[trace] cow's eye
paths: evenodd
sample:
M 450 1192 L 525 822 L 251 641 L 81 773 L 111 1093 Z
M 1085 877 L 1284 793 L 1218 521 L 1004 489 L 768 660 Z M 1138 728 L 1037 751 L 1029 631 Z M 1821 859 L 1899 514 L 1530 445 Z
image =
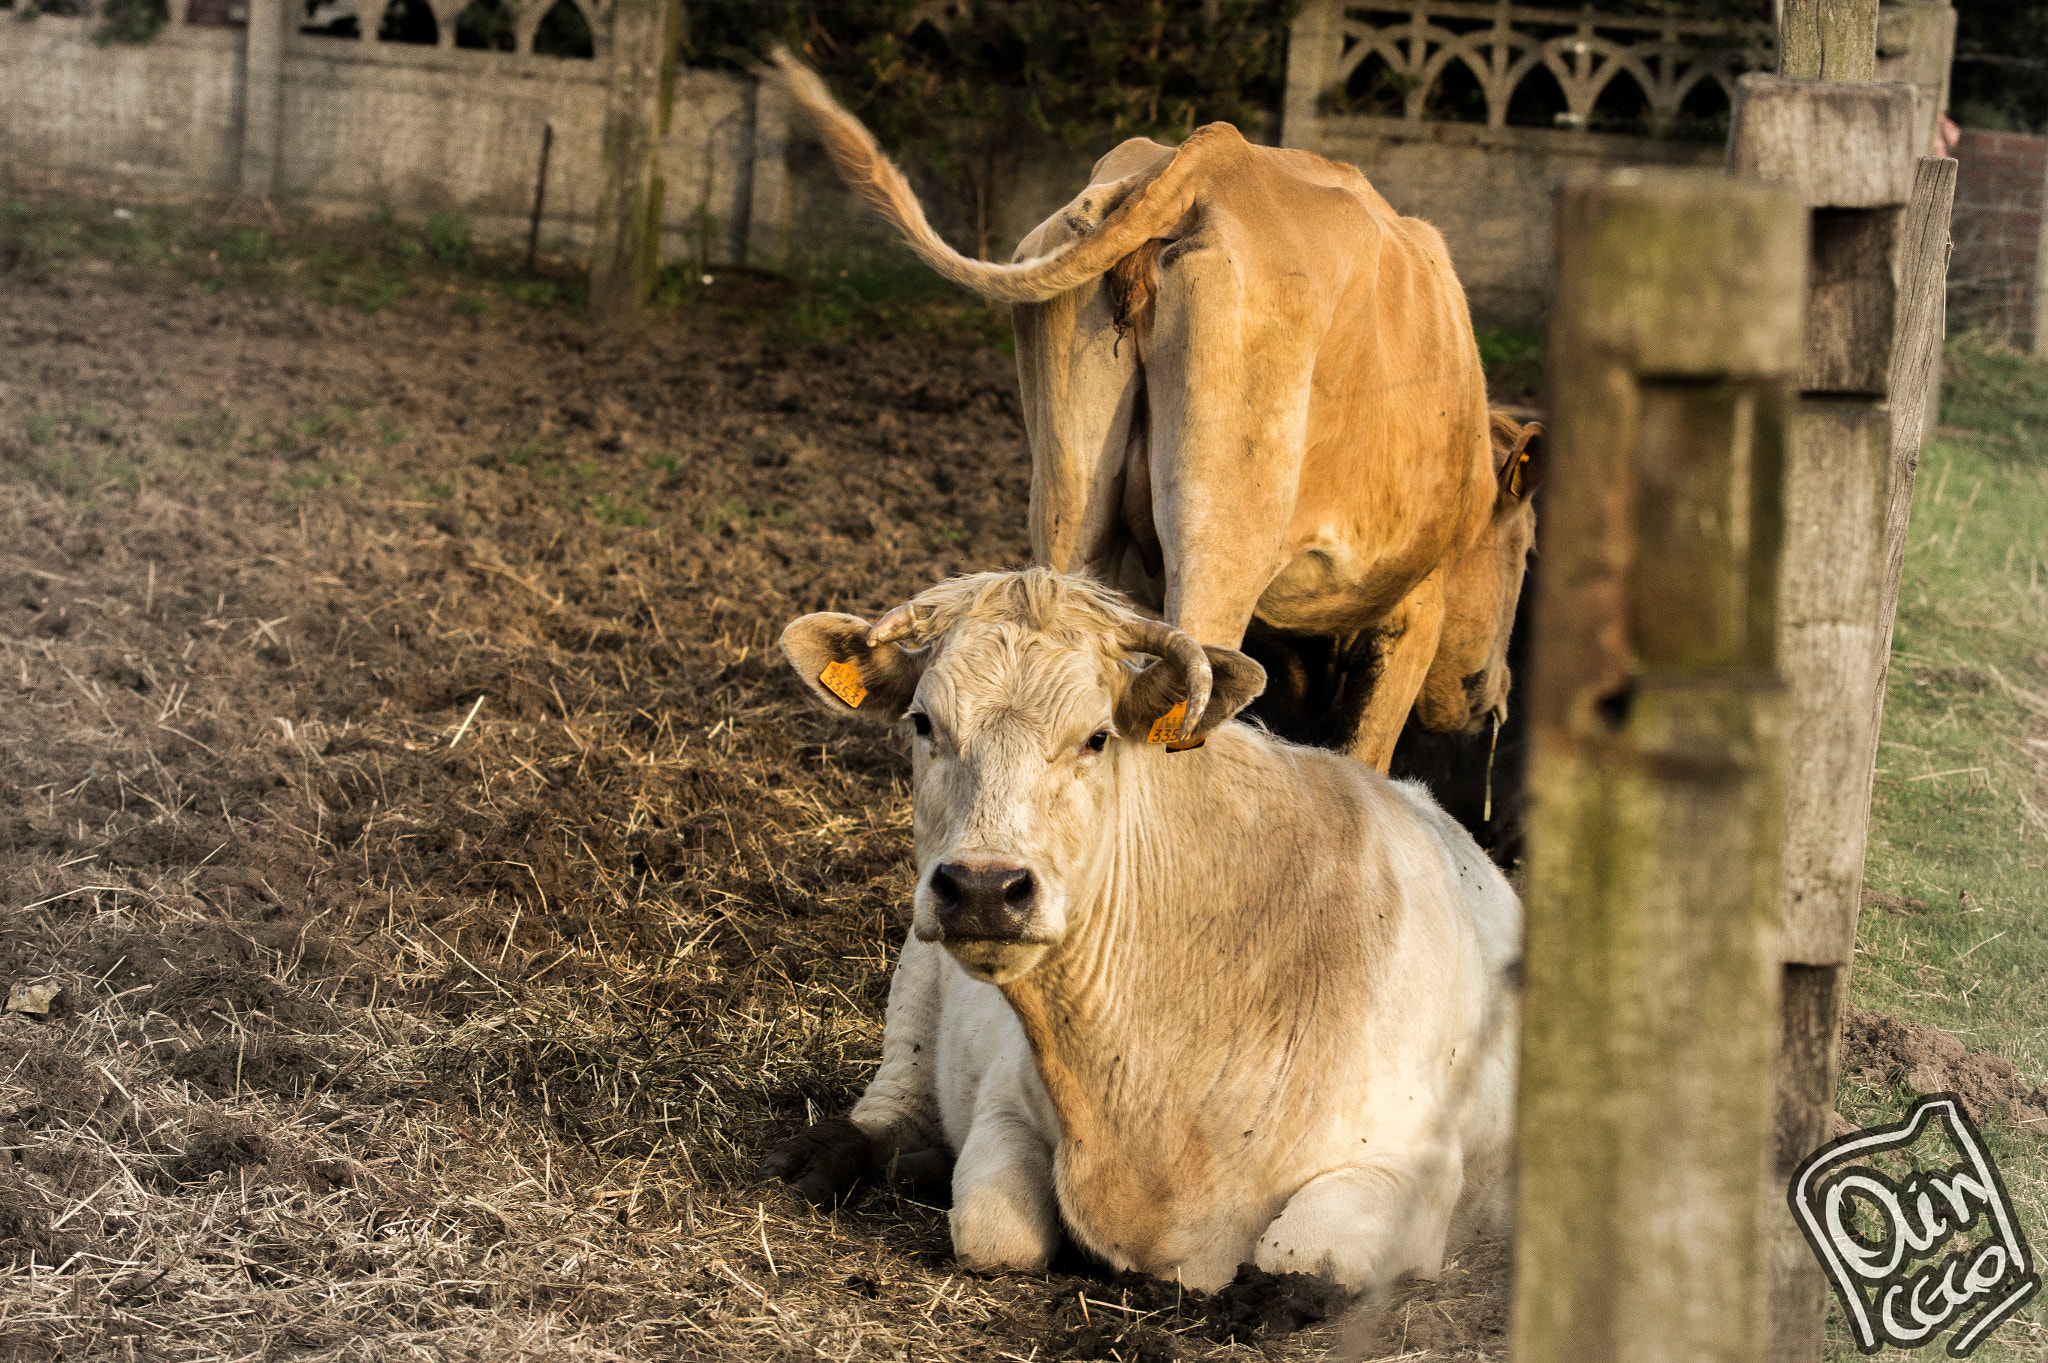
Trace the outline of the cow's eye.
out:
M 1090 751 L 1099 753 L 1104 750 L 1110 733 L 1107 729 L 1096 731 L 1085 743 L 1085 747 Z
M 911 712 L 910 717 L 915 733 L 918 737 L 930 737 L 932 730 L 932 726 L 928 716 L 922 712 Z

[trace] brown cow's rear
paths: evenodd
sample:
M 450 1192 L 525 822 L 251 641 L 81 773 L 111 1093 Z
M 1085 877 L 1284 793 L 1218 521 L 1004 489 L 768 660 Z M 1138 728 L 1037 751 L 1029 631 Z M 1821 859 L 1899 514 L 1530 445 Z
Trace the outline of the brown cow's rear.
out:
M 1527 543 L 1526 489 L 1501 484 L 1469 313 L 1440 235 L 1426 223 L 1398 216 L 1357 170 L 1300 151 L 1252 146 L 1227 124 L 1205 126 L 1178 150 L 1135 138 L 1103 157 L 1084 192 L 1026 238 L 1007 267 L 964 260 L 940 242 L 864 131 L 804 71 L 792 91 L 824 128 L 843 169 L 941 272 L 970 288 L 1013 300 L 1020 378 L 1033 461 L 1030 521 L 1035 556 L 1060 571 L 1089 571 L 1123 589 L 1205 644 L 1235 648 L 1249 631 L 1334 638 L 1373 674 L 1335 743 L 1384 771 L 1401 727 L 1431 678 L 1420 716 L 1431 728 L 1465 729 L 1504 699 L 1505 672 L 1496 643 L 1512 617 Z

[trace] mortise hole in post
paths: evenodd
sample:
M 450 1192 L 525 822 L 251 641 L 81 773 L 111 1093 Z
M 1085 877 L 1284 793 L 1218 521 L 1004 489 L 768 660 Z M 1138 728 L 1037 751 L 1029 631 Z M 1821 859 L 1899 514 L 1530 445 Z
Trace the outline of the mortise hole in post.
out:
M 1800 389 L 1808 393 L 1883 396 L 1888 388 L 1896 283 L 1893 277 L 1901 210 L 1895 207 L 1868 209 L 1819 208 L 1813 212 L 1809 272 L 1810 288 Z
M 1842 1005 L 1839 996 L 1843 972 L 1840 966 L 1787 963 L 1781 968 L 1780 1021 L 1774 1130 L 1775 1159 L 1780 1169 L 1786 1172 L 1828 1139 L 1833 1106 L 1834 1053 Z
M 1630 575 L 1629 605 L 1637 662 L 1645 672 L 1699 675 L 1772 666 L 1776 631 L 1759 624 L 1776 614 L 1776 539 L 1782 479 L 1783 437 L 1772 387 L 1742 380 L 1654 376 L 1640 384 L 1634 537 L 1637 544 L 1660 546 L 1655 557 L 1638 556 Z

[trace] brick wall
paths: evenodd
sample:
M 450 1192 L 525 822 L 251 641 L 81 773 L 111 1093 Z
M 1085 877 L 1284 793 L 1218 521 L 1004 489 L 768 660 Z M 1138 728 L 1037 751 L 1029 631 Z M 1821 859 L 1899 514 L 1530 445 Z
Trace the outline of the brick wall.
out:
M 1949 272 L 1949 312 L 1951 329 L 1980 329 L 2018 341 L 2031 340 L 2035 325 L 2035 288 L 2041 244 L 2044 180 L 2048 180 L 2048 136 L 1965 130 L 1953 153 L 1959 163 L 1952 231 L 1954 250 Z

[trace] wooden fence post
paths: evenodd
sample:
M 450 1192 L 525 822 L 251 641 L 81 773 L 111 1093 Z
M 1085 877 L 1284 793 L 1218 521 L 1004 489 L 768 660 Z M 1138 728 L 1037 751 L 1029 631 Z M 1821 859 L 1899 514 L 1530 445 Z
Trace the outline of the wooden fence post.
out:
M 601 174 L 590 269 L 588 311 L 593 320 L 622 323 L 638 315 L 649 297 L 659 263 L 659 243 L 665 185 L 657 172 L 659 143 L 667 131 L 681 17 L 680 0 L 614 0 L 610 46 L 611 68 L 601 147 Z
M 1779 36 L 1779 74 L 1789 78 L 1836 81 L 1869 81 L 1874 78 L 1879 20 L 1879 0 L 1783 0 Z
M 1928 382 L 1938 346 L 1952 163 L 1914 158 L 1915 91 L 1905 84 L 1831 83 L 1745 76 L 1730 145 L 1730 170 L 1789 185 L 1812 213 L 1811 289 L 1788 474 L 1781 658 L 1790 697 L 1784 888 L 1780 907 L 1781 1017 L 1774 1169 L 1779 1194 L 1801 1160 L 1829 1138 L 1839 1061 L 1839 1032 L 1858 922 L 1869 801 L 1897 581 L 1891 554 L 1900 554 Z M 1819 1359 L 1828 1288 L 1781 1198 L 1772 1212 L 1772 1359 L 1780 1363 L 1812 1363 Z
M 1945 312 L 1951 218 L 1959 164 L 1952 158 L 1919 157 L 1902 233 L 1900 254 L 1898 328 L 1890 376 L 1893 458 L 1888 480 L 1885 539 L 1886 561 L 1880 608 L 1883 619 L 1883 662 L 1887 665 L 1897 598 L 1902 578 L 1910 502 L 1925 430 L 1936 414 Z M 1876 702 L 1882 707 L 1884 679 L 1880 676 Z
M 1945 0 L 1905 0 L 1901 3 L 1884 5 L 1880 13 L 1876 69 L 1872 79 L 1913 83 L 1917 92 L 1913 152 L 1917 156 L 1933 152 L 1936 129 L 1948 105 L 1957 11 Z
M 1550 449 L 1532 686 L 1527 930 L 1513 1351 L 1517 1363 L 1753 1363 L 1766 1325 L 1764 1229 L 1777 1013 L 1775 954 L 1783 775 L 1777 605 L 1785 448 L 1806 292 L 1806 219 L 1793 193 L 1698 173 L 1629 171 L 1566 185 L 1556 210 L 1557 291 L 1550 344 Z

